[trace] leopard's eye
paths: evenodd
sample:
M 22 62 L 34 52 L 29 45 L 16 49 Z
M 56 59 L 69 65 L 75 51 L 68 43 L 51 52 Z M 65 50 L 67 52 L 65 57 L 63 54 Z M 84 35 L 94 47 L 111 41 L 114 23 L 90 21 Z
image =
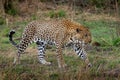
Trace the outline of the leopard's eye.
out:
M 76 30 L 77 33 L 80 33 L 82 30 L 78 28 Z
M 89 35 L 85 34 L 85 38 L 86 37 Z

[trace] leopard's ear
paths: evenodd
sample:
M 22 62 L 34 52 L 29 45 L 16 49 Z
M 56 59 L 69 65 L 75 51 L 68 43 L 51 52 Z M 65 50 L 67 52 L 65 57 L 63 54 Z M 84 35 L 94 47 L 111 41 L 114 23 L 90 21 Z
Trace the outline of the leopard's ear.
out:
M 76 31 L 78 33 L 82 31 L 81 29 L 77 28 Z

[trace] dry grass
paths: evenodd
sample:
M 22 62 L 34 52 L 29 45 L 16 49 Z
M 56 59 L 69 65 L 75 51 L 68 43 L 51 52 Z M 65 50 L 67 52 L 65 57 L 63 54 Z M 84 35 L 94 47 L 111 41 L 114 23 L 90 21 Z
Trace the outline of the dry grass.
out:
M 91 20 L 95 20 L 93 21 L 98 20 L 105 20 L 108 21 L 106 20 L 111 21 L 120 21 L 120 18 L 116 16 L 117 17 L 113 16 L 110 16 L 112 15 L 101 13 L 103 14 L 93 14 L 89 12 L 83 12 L 82 15 L 81 13 L 79 17 L 83 19 L 91 21 Z
M 27 52 L 27 54 L 23 54 L 21 57 L 21 64 L 16 66 L 14 66 L 12 65 L 13 57 L 15 53 L 13 50 L 12 50 L 1 52 L 0 57 L 0 76 L 1 80 L 112 80 L 116 79 L 119 80 L 120 78 L 120 68 L 119 70 L 120 64 L 119 66 L 120 57 L 119 59 L 120 55 L 117 53 L 120 51 L 109 51 L 108 53 L 105 51 L 101 49 L 102 50 L 98 52 L 92 50 L 88 51 L 90 60 L 92 62 L 93 66 L 92 68 L 85 68 L 85 66 L 82 60 L 81 60 L 75 55 L 71 52 L 70 56 L 69 54 L 64 55 L 65 60 L 68 66 L 66 69 L 66 72 L 60 70 L 57 65 L 56 57 L 54 49 L 47 50 L 46 60 L 47 58 L 47 60 L 52 62 L 52 65 L 48 66 L 43 65 L 38 63 L 37 56 L 37 51 L 34 47 L 30 47 L 26 50 Z M 70 52 L 70 50 L 69 48 L 64 51 L 65 52 Z M 113 52 L 115 53 L 113 54 L 109 54 Z M 71 55 L 72 54 L 74 55 Z M 119 55 L 116 55 L 117 54 Z

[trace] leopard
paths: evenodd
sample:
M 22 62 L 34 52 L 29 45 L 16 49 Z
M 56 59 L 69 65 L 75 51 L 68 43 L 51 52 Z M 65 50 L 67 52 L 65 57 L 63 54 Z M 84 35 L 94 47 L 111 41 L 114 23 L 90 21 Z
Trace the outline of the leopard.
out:
M 25 28 L 23 32 L 22 37 L 19 43 L 14 42 L 13 37 L 14 33 L 15 35 L 15 30 L 11 30 L 9 33 L 9 40 L 12 44 L 13 45 L 17 48 L 17 53 L 15 54 L 13 64 L 20 64 L 20 57 L 21 55 L 31 43 L 36 43 L 38 50 L 38 58 L 40 63 L 45 65 L 49 65 L 52 63 L 47 61 L 46 61 L 44 57 L 45 57 L 45 48 L 46 44 L 51 44 L 51 43 L 55 45 L 56 47 L 56 56 L 59 68 L 64 68 L 66 65 L 64 59 L 62 46 L 65 44 L 73 43 L 73 48 L 75 52 L 81 59 L 85 61 L 86 64 L 90 64 L 89 60 L 83 46 L 87 44 L 90 44 L 92 40 L 91 33 L 88 27 L 86 27 L 77 22 L 66 19 L 62 19 L 64 20 L 53 20 L 41 21 L 37 20 L 29 22 Z

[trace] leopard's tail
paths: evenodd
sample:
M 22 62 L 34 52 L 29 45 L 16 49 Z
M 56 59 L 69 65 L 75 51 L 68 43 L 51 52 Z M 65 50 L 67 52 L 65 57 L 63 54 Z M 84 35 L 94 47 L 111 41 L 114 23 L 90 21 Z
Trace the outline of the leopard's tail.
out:
M 17 48 L 18 48 L 17 42 L 16 44 L 13 40 L 13 35 L 15 34 L 15 30 L 11 30 L 9 34 L 9 40 L 12 44 L 13 45 Z

